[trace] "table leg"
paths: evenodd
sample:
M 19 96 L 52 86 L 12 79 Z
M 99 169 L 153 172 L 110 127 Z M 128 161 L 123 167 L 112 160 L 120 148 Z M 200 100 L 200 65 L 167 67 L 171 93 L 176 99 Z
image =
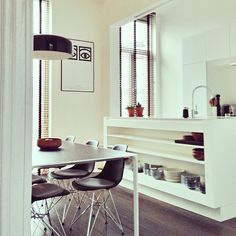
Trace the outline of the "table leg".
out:
M 133 168 L 133 207 L 134 211 L 133 214 L 134 224 L 134 236 L 139 236 L 139 204 L 138 187 L 138 155 L 136 154 L 134 154 L 133 158 L 132 156 Z

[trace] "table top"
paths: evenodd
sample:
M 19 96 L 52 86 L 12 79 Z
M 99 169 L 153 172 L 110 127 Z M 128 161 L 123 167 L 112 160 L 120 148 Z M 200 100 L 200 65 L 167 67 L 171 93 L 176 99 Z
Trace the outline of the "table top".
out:
M 63 141 L 61 146 L 58 150 L 50 151 L 44 151 L 40 150 L 37 146 L 33 146 L 32 159 L 32 167 L 34 168 L 53 167 L 61 165 L 62 166 L 72 164 L 83 163 L 96 161 L 104 161 L 117 159 L 122 158 L 128 158 L 133 156 L 133 153 L 125 152 L 109 149 L 92 147 L 92 146 L 75 143 L 72 143 Z

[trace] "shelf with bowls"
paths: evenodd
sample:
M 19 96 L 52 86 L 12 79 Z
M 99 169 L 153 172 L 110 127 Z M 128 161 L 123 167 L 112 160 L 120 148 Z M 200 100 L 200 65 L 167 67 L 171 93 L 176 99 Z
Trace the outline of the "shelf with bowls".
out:
M 129 146 L 128 150 L 131 152 L 141 154 L 149 155 L 151 156 L 165 158 L 180 161 L 192 163 L 202 165 L 206 164 L 204 163 L 206 162 L 202 161 L 196 160 L 193 156 L 180 154 L 171 154 L 166 152 L 162 152 L 155 150 L 154 151 L 152 150 L 145 149 Z
M 155 171 L 155 166 L 162 166 L 165 168 L 177 168 L 185 170 L 190 176 L 187 185 L 156 179 L 144 173 L 139 173 L 139 191 L 150 196 L 169 203 L 211 218 L 220 221 L 236 217 L 236 189 L 232 188 L 236 183 L 236 173 L 234 169 L 236 165 L 235 151 L 234 149 L 236 137 L 236 118 L 230 118 L 188 119 L 178 119 L 130 118 L 119 118 L 104 117 L 104 147 L 112 146 L 119 143 L 128 145 L 128 151 L 138 154 L 141 168 L 145 164 L 151 164 L 150 171 Z M 129 168 L 125 170 L 122 185 L 128 188 L 132 188 L 132 164 Z M 197 190 L 191 190 L 197 187 L 195 181 L 199 181 L 199 177 L 204 179 L 204 184 L 198 186 Z
M 155 179 L 151 176 L 146 175 L 143 173 L 139 173 L 138 176 L 138 182 L 140 186 L 142 185 L 160 191 L 183 198 L 187 200 L 194 201 L 198 202 L 204 205 L 209 205 L 209 200 L 208 200 L 206 195 L 201 193 L 200 190 L 191 190 L 187 188 L 184 184 L 178 183 L 170 182 L 163 180 L 157 180 Z M 125 172 L 126 178 L 130 181 L 132 181 L 132 176 L 133 174 L 131 170 L 126 169 Z

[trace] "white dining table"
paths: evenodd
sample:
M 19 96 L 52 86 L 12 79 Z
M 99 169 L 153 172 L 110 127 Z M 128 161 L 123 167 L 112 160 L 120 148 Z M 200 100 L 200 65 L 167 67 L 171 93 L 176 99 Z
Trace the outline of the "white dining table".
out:
M 139 213 L 138 190 L 138 163 L 137 154 L 109 149 L 92 147 L 92 146 L 75 143 L 72 143 L 63 141 L 61 147 L 56 150 L 47 151 L 45 150 L 40 150 L 37 146 L 33 146 L 32 159 L 32 168 L 51 168 L 73 164 L 80 164 L 90 162 L 108 161 L 123 158 L 128 158 L 132 159 L 133 165 L 133 209 L 134 231 L 134 236 L 139 236 Z

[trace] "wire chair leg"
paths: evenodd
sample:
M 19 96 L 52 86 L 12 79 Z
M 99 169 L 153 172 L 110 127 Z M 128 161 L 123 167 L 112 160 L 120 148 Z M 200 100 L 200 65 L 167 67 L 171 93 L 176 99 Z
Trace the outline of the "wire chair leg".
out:
M 84 191 L 81 198 L 79 195 L 78 199 L 79 197 L 79 203 L 78 208 L 81 209 L 81 204 L 83 203 L 84 195 L 85 197 L 85 193 Z
M 51 231 L 52 234 L 53 232 L 53 231 L 52 228 L 53 230 L 51 218 L 49 212 L 49 206 L 47 200 L 45 200 L 45 211 L 47 212 L 46 216 L 47 216 Z
M 44 223 L 42 224 L 45 224 L 50 230 L 51 228 L 51 232 L 55 233 L 56 235 L 61 236 L 53 227 L 42 218 L 39 219 Z
M 85 214 L 85 213 L 91 206 L 92 205 L 88 205 L 84 210 L 84 211 L 79 214 L 79 217 L 78 215 L 76 219 L 76 216 L 79 210 L 78 206 L 77 209 L 74 215 L 70 225 L 70 230 L 72 230 L 72 227 L 75 222 L 84 214 Z
M 107 213 L 106 208 L 107 210 L 106 204 L 106 200 L 104 196 L 103 195 L 104 204 L 104 208 L 105 220 L 105 224 L 108 224 L 107 217 Z
M 124 232 L 120 219 L 117 209 L 115 205 L 115 203 L 110 191 L 108 189 L 107 191 L 108 193 L 106 198 L 104 198 L 105 200 L 103 201 L 102 206 L 105 212 L 119 229 L 123 232 L 121 233 L 124 234 Z M 114 213 L 109 209 L 111 208 L 107 207 L 106 203 L 110 197 L 110 199 L 111 199 L 113 207 L 115 211 L 115 216 Z
M 64 224 L 65 220 L 71 206 L 72 202 L 70 198 L 70 196 L 67 196 L 66 197 L 63 210 L 62 220 L 62 224 Z M 69 197 L 69 203 L 67 203 L 68 199 L 68 197 Z
M 35 223 L 35 220 L 37 219 L 34 218 L 32 219 L 31 220 L 31 233 L 32 231 L 31 236 L 34 236 L 39 227 L 39 223 L 40 223 L 38 219 Z M 33 228 L 33 233 L 32 230 L 32 226 Z M 33 219 L 33 223 L 32 221 Z M 37 225 L 34 225 L 35 224 Z
M 86 236 L 90 236 L 90 228 L 92 217 L 93 212 L 94 200 L 95 193 L 93 191 L 92 198 L 92 199 L 90 211 L 88 224 L 87 228 L 87 232 Z
M 57 210 L 55 208 L 55 212 L 57 216 L 60 226 L 63 232 L 64 236 L 66 236 L 65 229 L 64 231 L 63 223 L 60 219 L 60 217 Z
M 94 220 L 90 230 L 89 236 L 91 236 L 93 230 L 98 216 L 100 211 L 103 206 L 102 204 L 99 204 L 99 206 L 97 210 L 95 217 L 94 215 Z M 105 202 L 106 200 L 104 197 L 104 191 L 102 194 L 102 198 L 103 198 Z M 96 204 L 99 200 L 99 198 L 101 194 L 99 194 L 99 196 L 96 200 Z

